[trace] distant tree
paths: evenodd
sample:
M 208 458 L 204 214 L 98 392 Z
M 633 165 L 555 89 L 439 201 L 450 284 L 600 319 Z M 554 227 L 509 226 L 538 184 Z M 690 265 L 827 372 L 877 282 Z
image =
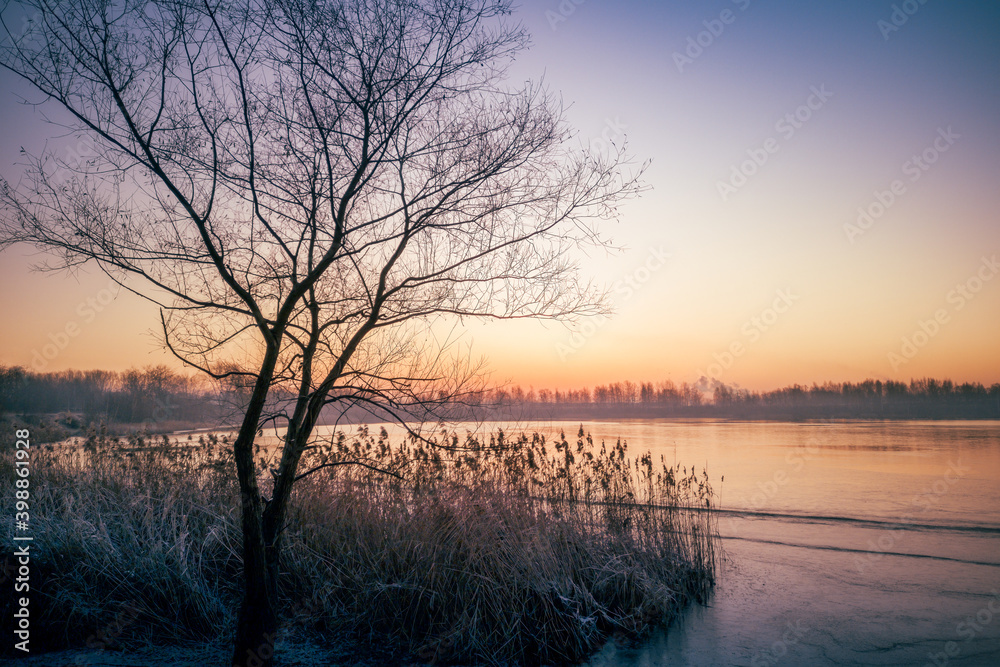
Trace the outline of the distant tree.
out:
M 685 382 L 681 385 L 680 393 L 682 404 L 689 406 L 697 406 L 703 404 L 703 395 L 696 387 Z
M 0 367 L 0 413 L 13 412 L 22 408 L 23 401 L 19 400 L 23 395 L 27 378 L 26 370 L 21 366 L 13 367 Z
M 713 403 L 717 406 L 724 406 L 732 404 L 735 401 L 736 397 L 733 390 L 725 384 L 720 383 L 713 389 Z
M 576 243 L 600 241 L 593 222 L 616 215 L 615 203 L 639 190 L 634 175 L 623 175 L 623 152 L 597 156 L 575 146 L 556 99 L 538 85 L 508 86 L 505 67 L 528 43 L 524 30 L 508 20 L 511 2 L 487 0 L 249 0 L 243 4 L 211 0 L 25 0 L 5 5 L 1 63 L 62 109 L 75 134 L 91 136 L 102 149 L 90 160 L 70 165 L 51 154 L 31 159 L 21 184 L 0 183 L 3 246 L 24 242 L 51 253 L 58 268 L 92 262 L 124 285 L 160 305 L 163 342 L 178 358 L 216 379 L 233 381 L 246 390 L 241 423 L 233 448 L 242 496 L 243 598 L 232 664 L 270 664 L 277 618 L 275 593 L 286 512 L 300 460 L 325 405 L 370 406 L 404 421 L 469 393 L 475 368 L 428 342 L 427 323 L 441 317 L 560 318 L 603 311 L 601 295 L 580 280 L 565 251 Z M 278 468 L 263 490 L 252 447 L 262 423 L 281 417 L 286 425 Z

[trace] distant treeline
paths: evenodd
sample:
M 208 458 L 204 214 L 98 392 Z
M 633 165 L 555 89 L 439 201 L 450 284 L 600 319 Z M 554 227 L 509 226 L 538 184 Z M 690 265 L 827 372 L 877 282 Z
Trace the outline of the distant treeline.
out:
M 1000 419 L 1000 382 L 987 387 L 980 383 L 963 383 L 925 378 L 905 382 L 874 380 L 805 386 L 798 384 L 770 391 L 753 391 L 705 380 L 696 385 L 685 383 L 678 386 L 669 381 L 655 383 L 626 381 L 568 391 L 528 390 L 515 386 L 493 391 L 488 403 L 518 408 L 522 417 L 573 418 L 604 418 L 637 416 L 664 416 L 784 419 L 856 418 L 867 419 Z
M 597 386 L 592 390 L 588 388 L 564 391 L 543 389 L 525 391 L 520 385 L 497 389 L 490 393 L 486 402 L 496 403 L 589 404 L 669 404 L 685 406 L 698 406 L 705 403 L 703 392 L 696 386 L 684 383 L 678 387 L 670 380 L 656 383 L 637 383 L 626 381 Z
M 220 413 L 218 398 L 210 388 L 195 378 L 177 373 L 163 365 L 117 372 L 97 370 L 36 373 L 21 367 L 0 367 L 0 413 L 35 415 L 67 412 L 82 415 L 85 422 L 109 422 L 130 424 L 168 422 L 206 422 L 217 418 Z
M 625 381 L 572 390 L 523 389 L 520 385 L 489 390 L 477 400 L 466 400 L 453 418 L 584 419 L 635 417 L 705 417 L 765 419 L 1000 419 L 1000 382 L 987 387 L 979 383 L 963 383 L 925 378 L 904 382 L 873 380 L 805 386 L 795 385 L 770 391 L 751 391 L 703 379 L 699 384 Z M 0 367 L 0 413 L 29 414 L 71 413 L 81 415 L 86 423 L 103 422 L 130 424 L 169 422 L 195 424 L 221 422 L 232 410 L 234 400 L 201 378 L 182 375 L 163 365 L 123 371 L 70 371 L 38 373 L 19 367 Z M 390 415 L 371 408 L 347 412 L 347 422 L 390 420 Z

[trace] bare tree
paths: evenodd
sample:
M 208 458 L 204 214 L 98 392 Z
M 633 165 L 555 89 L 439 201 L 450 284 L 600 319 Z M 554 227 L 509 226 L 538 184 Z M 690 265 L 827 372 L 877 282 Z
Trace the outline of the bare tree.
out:
M 245 389 L 242 422 L 233 447 L 241 492 L 245 597 L 239 619 L 233 664 L 270 664 L 277 619 L 275 600 L 283 523 L 302 455 L 326 404 L 379 406 L 404 422 L 435 401 L 445 403 L 469 390 L 470 372 L 456 374 L 426 333 L 429 323 L 442 318 L 564 318 L 601 309 L 602 294 L 581 281 L 565 250 L 581 242 L 599 242 L 594 222 L 615 216 L 615 204 L 638 190 L 636 174 L 624 173 L 624 152 L 596 156 L 573 141 L 557 99 L 537 84 L 507 85 L 508 64 L 527 44 L 526 32 L 509 18 L 510 2 L 481 0 L 248 0 L 240 4 L 211 0 L 26 0 L 3 8 L 5 40 L 0 64 L 24 79 L 62 114 L 73 133 L 94 138 L 102 149 L 91 160 L 69 164 L 50 153 L 30 158 L 19 183 L 2 182 L 2 245 L 25 242 L 50 252 L 58 269 L 94 263 L 127 288 L 160 305 L 163 342 L 185 363 Z M 280 416 L 286 429 L 279 464 L 270 479 L 255 467 L 253 444 L 262 423 Z

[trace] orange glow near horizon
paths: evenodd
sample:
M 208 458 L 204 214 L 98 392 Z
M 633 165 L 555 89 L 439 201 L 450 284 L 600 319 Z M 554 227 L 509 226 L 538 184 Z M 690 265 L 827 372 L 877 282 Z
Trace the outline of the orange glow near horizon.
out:
M 931 377 L 988 384 L 1000 382 L 1000 231 L 996 211 L 1000 210 L 1000 35 L 985 18 L 996 10 L 928 3 L 906 27 L 887 39 L 874 27 L 882 11 L 865 3 L 849 7 L 757 6 L 698 58 L 679 69 L 672 55 L 710 14 L 698 5 L 675 7 L 632 1 L 620 5 L 587 3 L 554 28 L 546 18 L 547 5 L 529 3 L 518 15 L 532 32 L 535 46 L 513 66 L 512 81 L 540 77 L 566 101 L 568 118 L 584 143 L 626 141 L 637 163 L 652 159 L 644 178 L 651 191 L 621 207 L 620 221 L 600 228 L 622 251 L 580 250 L 581 275 L 607 285 L 614 316 L 569 324 L 523 321 L 470 323 L 461 340 L 476 356 L 485 355 L 497 381 L 562 391 L 623 380 L 696 382 L 703 376 L 755 391 L 795 384 Z M 89 271 L 74 277 L 31 272 L 29 249 L 14 247 L 0 255 L 0 307 L 7 316 L 0 332 L 0 364 L 47 370 L 102 368 L 114 370 L 160 363 L 181 367 L 158 343 L 156 307 L 132 295 L 109 289 L 107 278 Z M 20 146 L 36 154 L 57 131 L 7 91 L 28 94 L 6 73 L 0 114 L 9 130 L 0 139 L 0 174 L 16 182 Z

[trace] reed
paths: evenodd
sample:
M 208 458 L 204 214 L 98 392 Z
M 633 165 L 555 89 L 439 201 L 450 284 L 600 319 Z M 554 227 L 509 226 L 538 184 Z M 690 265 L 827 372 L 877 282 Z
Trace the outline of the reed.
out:
M 281 581 L 286 634 L 301 633 L 378 649 L 381 659 L 480 664 L 546 664 L 579 662 L 613 635 L 636 638 L 671 620 L 690 602 L 705 600 L 714 582 L 717 542 L 712 493 L 706 473 L 653 461 L 649 453 L 632 458 L 625 443 L 598 446 L 581 430 L 576 440 L 496 433 L 484 440 L 442 431 L 429 439 L 391 444 L 385 431 L 360 430 L 316 442 L 303 459 L 303 471 L 318 469 L 298 482 L 286 532 Z M 32 464 L 33 527 L 36 547 L 33 622 L 53 648 L 96 643 L 108 649 L 124 642 L 190 643 L 231 635 L 239 600 L 239 498 L 228 441 L 212 436 L 182 440 L 114 437 L 94 432 L 80 447 L 36 447 Z M 271 461 L 267 451 L 257 450 L 264 470 Z M 10 457 L 4 457 L 0 473 L 9 476 Z

